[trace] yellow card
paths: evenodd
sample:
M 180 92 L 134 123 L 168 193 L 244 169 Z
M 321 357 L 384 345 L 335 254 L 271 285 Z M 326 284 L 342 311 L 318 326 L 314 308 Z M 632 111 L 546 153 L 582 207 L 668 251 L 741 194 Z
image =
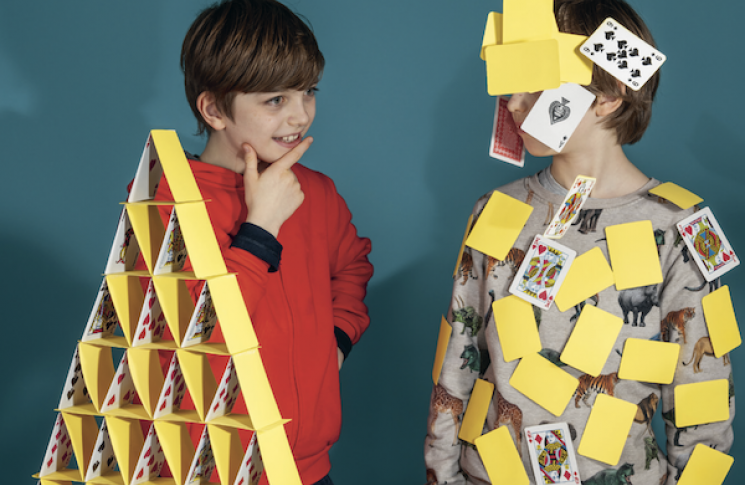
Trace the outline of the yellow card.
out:
M 270 386 L 258 349 L 248 351 L 234 355 L 233 359 L 241 390 L 247 405 L 249 415 L 256 429 L 263 429 L 275 424 L 281 420 L 281 416 Z
M 280 424 L 265 430 L 261 430 L 257 431 L 257 438 L 268 481 L 270 483 L 286 485 L 302 485 L 288 441 L 284 426 Z
M 176 205 L 176 211 L 185 242 L 197 278 L 202 279 L 227 273 L 227 269 L 210 221 L 205 202 L 197 202 L 186 204 Z
M 679 428 L 727 420 L 729 416 L 729 383 L 727 379 L 719 379 L 676 386 L 674 391 L 675 401 L 675 426 Z
M 466 228 L 463 238 L 453 274 L 453 278 L 455 278 L 458 272 L 460 266 L 464 251 L 467 239 L 472 227 L 473 221 L 473 213 L 469 217 Z
M 247 310 L 235 275 L 230 274 L 208 280 L 210 293 L 214 302 L 215 308 L 222 332 L 229 351 L 234 354 L 257 348 L 259 344 Z
M 699 443 L 695 447 L 691 456 L 678 481 L 678 485 L 721 485 L 724 481 L 734 461 L 733 457 L 713 449 L 705 445 Z
M 129 345 L 131 346 L 138 321 L 144 302 L 144 295 L 139 277 L 119 274 L 106 276 L 106 280 L 115 310 L 123 333 Z
M 125 483 L 129 483 L 133 477 L 138 459 L 141 451 L 144 445 L 144 439 L 139 420 L 121 418 L 110 416 L 106 416 L 106 422 L 113 450 L 117 460 L 117 464 Z M 171 463 L 169 459 L 169 467 Z
M 480 56 L 482 60 L 486 60 L 485 53 L 485 47 L 492 45 L 501 45 L 503 42 L 502 37 L 502 29 L 503 17 L 501 13 L 495 12 L 490 12 L 488 15 L 481 48 Z
M 207 354 L 191 352 L 187 350 L 180 349 L 176 351 L 178 359 L 186 385 L 201 421 L 205 421 L 204 420 L 217 390 L 217 383 L 210 366 Z
M 542 348 L 533 310 L 531 304 L 514 295 L 511 295 L 493 302 L 492 306 L 494 319 L 505 361 L 509 362 L 530 354 L 536 354 Z
M 494 384 L 481 379 L 477 379 L 474 386 L 466 411 L 464 415 L 459 433 L 459 438 L 470 443 L 474 444 L 474 440 L 482 435 L 482 434 L 490 403 L 491 405 L 494 389 Z
M 507 426 L 502 426 L 473 440 L 485 467 L 492 484 L 497 485 L 522 485 L 530 483 L 529 479 Z
M 157 435 L 165 456 L 166 460 L 177 483 L 185 483 L 192 460 L 195 454 L 195 446 L 192 441 L 189 434 L 186 423 L 176 423 L 159 420 L 155 420 L 154 424 Z
M 667 182 L 659 185 L 650 190 L 649 193 L 656 195 L 669 201 L 685 210 L 704 201 L 703 199 L 697 195 L 671 182 Z
M 466 245 L 483 253 L 498 259 L 503 260 L 511 249 L 533 210 L 531 206 L 499 192 L 494 191 L 479 217 L 466 241 Z
M 114 376 L 115 372 L 113 364 L 111 349 L 100 347 L 84 342 L 79 342 L 79 353 L 82 373 L 88 391 L 96 410 L 100 410 Z
M 599 247 L 595 247 L 575 258 L 557 295 L 555 301 L 560 311 L 564 312 L 614 284 L 613 272 Z
M 509 381 L 512 386 L 527 397 L 557 416 L 562 414 L 578 385 L 578 380 L 549 361 L 536 353 L 527 355 L 520 361 Z
M 543 40 L 551 38 L 558 33 L 558 30 L 554 14 L 554 0 L 503 0 L 503 44 L 511 44 L 536 40 Z
M 716 358 L 720 358 L 724 355 L 740 345 L 742 341 L 735 315 L 730 293 L 728 285 L 724 285 L 708 295 L 702 298 L 702 305 L 709 334 L 710 341 Z
M 580 53 L 579 47 L 589 38 L 585 36 L 566 33 L 557 33 L 555 37 L 559 44 L 560 78 L 561 82 L 569 82 L 585 86 L 589 85 L 592 81 L 593 63 L 585 56 Z
M 580 454 L 613 466 L 617 465 L 619 460 L 638 409 L 638 405 L 603 394 L 598 394 L 592 409 L 583 435 L 577 451 Z
M 444 361 L 445 355 L 452 332 L 452 328 L 449 324 L 444 316 L 442 316 L 436 351 L 435 359 L 432 374 L 434 385 L 437 385 Z
M 663 281 L 661 268 L 651 221 L 645 220 L 636 222 L 628 223 L 606 227 L 605 231 L 607 239 L 608 250 L 612 266 L 617 290 L 632 288 L 657 284 Z
M 159 214 L 157 206 L 140 203 L 129 203 L 125 205 L 135 235 L 138 243 L 141 249 L 141 253 L 145 261 L 147 268 L 152 272 L 157 259 L 161 244 L 165 236 L 165 228 Z
M 220 477 L 225 477 L 224 481 L 230 483 L 234 483 L 239 470 L 244 454 L 238 430 L 233 428 L 227 428 L 210 424 L 208 426 L 208 432 L 217 470 Z
M 152 419 L 164 382 L 163 370 L 160 365 L 159 354 L 157 350 L 141 349 L 137 347 L 128 349 L 128 356 L 129 366 L 133 381 L 143 406 L 147 411 Z
M 183 342 L 190 320 L 195 308 L 188 289 L 184 280 L 164 275 L 165 276 L 153 276 L 153 283 L 162 309 L 171 334 L 176 338 L 179 343 Z
M 654 341 L 645 339 L 627 338 L 625 342 L 618 375 L 619 379 L 624 379 L 650 383 L 669 384 L 673 382 L 681 345 L 674 343 Z
M 581 371 L 596 377 L 601 373 L 623 326 L 622 319 L 602 310 L 590 305 L 585 305 L 561 355 L 560 360 L 565 363 Z
M 195 180 L 175 130 L 151 130 L 151 137 L 156 149 L 161 164 L 167 179 L 171 191 L 176 202 L 181 202 L 201 200 L 202 197 Z M 214 234 L 211 230 L 209 234 Z
M 555 89 L 560 86 L 559 46 L 557 39 L 544 40 L 505 45 L 486 46 L 485 50 L 487 77 L 487 90 L 489 95 L 494 96 L 524 92 L 534 92 Z
M 94 416 L 89 415 L 85 416 L 76 415 L 63 412 L 63 419 L 72 443 L 74 455 L 80 470 L 84 475 L 88 468 L 95 446 L 98 435 L 98 426 Z

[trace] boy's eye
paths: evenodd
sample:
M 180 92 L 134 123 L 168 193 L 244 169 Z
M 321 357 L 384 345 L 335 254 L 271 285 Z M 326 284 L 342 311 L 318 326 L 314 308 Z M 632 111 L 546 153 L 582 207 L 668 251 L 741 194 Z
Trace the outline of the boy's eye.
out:
M 307 90 L 306 89 L 305 95 L 308 96 L 315 96 L 315 93 L 318 92 L 318 88 L 316 87 L 312 87 Z
M 267 101 L 268 104 L 273 105 L 278 105 L 282 103 L 283 97 L 281 96 L 275 96 Z

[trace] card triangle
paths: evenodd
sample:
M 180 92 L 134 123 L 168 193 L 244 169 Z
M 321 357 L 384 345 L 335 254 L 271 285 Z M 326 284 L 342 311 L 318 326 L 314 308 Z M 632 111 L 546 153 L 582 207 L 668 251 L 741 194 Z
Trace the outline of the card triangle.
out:
M 57 409 L 63 409 L 86 404 L 91 402 L 91 398 L 86 387 L 81 365 L 80 361 L 79 348 L 76 346 L 65 382 L 59 404 Z
M 171 341 L 160 341 L 163 337 L 167 324 L 152 278 L 148 281 L 148 286 L 132 341 L 132 347 L 145 346 L 151 344 L 149 348 L 175 348 L 175 342 Z
M 100 477 L 111 475 L 120 475 L 114 469 L 116 463 L 116 459 L 109 435 L 105 418 L 104 417 L 95 444 L 93 452 L 89 462 L 85 476 L 85 481 L 90 481 Z
M 208 483 L 213 471 L 215 470 L 215 459 L 211 444 L 208 426 L 204 426 L 201 438 L 193 458 L 191 464 L 187 477 L 186 483 L 197 485 L 204 483 Z
M 140 252 L 140 248 L 127 212 L 126 208 L 123 208 L 121 214 L 114 239 L 105 270 L 106 274 L 126 272 L 135 270 L 135 265 Z
M 144 444 L 137 463 L 132 481 L 130 485 L 136 485 L 150 481 L 155 478 L 159 477 L 165 463 L 165 455 L 157 435 L 154 424 L 151 423 L 147 436 L 145 437 Z

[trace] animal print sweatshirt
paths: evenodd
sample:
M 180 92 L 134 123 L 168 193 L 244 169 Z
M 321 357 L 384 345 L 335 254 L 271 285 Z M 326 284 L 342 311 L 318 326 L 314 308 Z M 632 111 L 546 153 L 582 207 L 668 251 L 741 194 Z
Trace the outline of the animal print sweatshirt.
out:
M 507 425 L 521 457 L 527 474 L 533 484 L 533 473 L 523 432 L 525 427 L 556 422 L 568 422 L 576 451 L 598 392 L 639 405 L 618 465 L 613 466 L 576 454 L 582 484 L 675 485 L 696 444 L 701 443 L 726 453 L 733 442 L 734 394 L 729 356 L 714 358 L 700 300 L 720 283 L 707 284 L 674 226 L 697 209 L 684 210 L 647 192 L 660 183 L 653 179 L 636 192 L 616 199 L 588 199 L 576 220 L 559 242 L 575 250 L 578 256 L 597 246 L 610 262 L 605 237 L 605 227 L 648 219 L 653 225 L 664 280 L 661 284 L 618 291 L 613 285 L 563 313 L 554 304 L 547 312 L 534 307 L 544 357 L 579 379 L 579 386 L 561 416 L 556 417 L 508 384 L 519 361 L 505 362 L 491 311 L 492 302 L 510 295 L 509 287 L 535 235 L 543 234 L 564 198 L 545 189 L 535 175 L 501 187 L 496 190 L 532 206 L 534 211 L 504 261 L 498 261 L 466 246 L 454 284 L 448 318 L 452 331 L 439 381 L 432 393 L 425 450 L 428 484 L 490 483 L 476 447 L 458 439 L 459 428 L 477 377 L 496 385 L 483 433 Z M 624 325 L 600 375 L 594 378 L 561 362 L 559 358 L 584 305 L 592 305 L 623 319 Z M 670 341 L 681 345 L 674 381 L 669 385 L 652 384 L 617 378 L 620 362 L 626 338 Z M 676 385 L 718 379 L 730 379 L 730 417 L 727 421 L 676 429 L 674 391 Z M 666 429 L 667 454 L 659 450 L 650 421 L 659 406 Z M 479 216 L 491 193 L 476 202 L 474 220 Z

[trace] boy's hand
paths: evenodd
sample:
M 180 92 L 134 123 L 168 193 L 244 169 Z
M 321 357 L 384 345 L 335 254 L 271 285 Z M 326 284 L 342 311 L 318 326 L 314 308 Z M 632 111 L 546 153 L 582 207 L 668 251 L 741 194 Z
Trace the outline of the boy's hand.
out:
M 304 195 L 296 176 L 290 169 L 302 156 L 314 140 L 310 137 L 306 137 L 301 143 L 275 162 L 271 163 L 263 170 L 259 171 L 259 162 L 255 151 L 249 144 L 243 144 L 245 167 L 244 173 L 245 199 L 248 210 L 248 216 L 246 221 L 261 227 L 276 237 L 282 224 L 291 216 L 304 200 Z
M 340 370 L 344 361 L 344 355 L 341 349 L 337 348 L 338 366 L 339 370 Z

